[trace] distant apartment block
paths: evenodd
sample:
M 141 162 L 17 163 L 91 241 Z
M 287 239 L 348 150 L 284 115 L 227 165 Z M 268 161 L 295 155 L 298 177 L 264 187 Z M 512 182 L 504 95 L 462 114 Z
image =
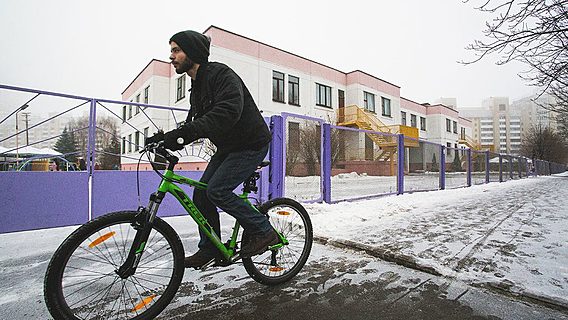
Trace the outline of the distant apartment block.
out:
M 539 126 L 556 128 L 556 123 L 554 119 L 554 113 L 543 108 L 533 101 L 534 97 L 529 97 L 509 103 L 509 97 L 492 97 L 484 100 L 481 107 L 460 107 L 460 113 L 472 121 L 473 139 L 483 147 L 499 153 L 519 154 L 523 136 L 532 127 Z M 540 99 L 549 99 L 547 96 Z

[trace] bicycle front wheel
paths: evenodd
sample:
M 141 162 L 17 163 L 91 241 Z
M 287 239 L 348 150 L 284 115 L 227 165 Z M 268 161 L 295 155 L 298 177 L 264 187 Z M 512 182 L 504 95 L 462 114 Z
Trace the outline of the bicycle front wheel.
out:
M 281 248 L 276 250 L 270 250 L 260 255 L 242 259 L 243 264 L 248 274 L 256 281 L 268 285 L 275 285 L 286 282 L 296 275 L 302 269 L 308 258 L 311 250 L 313 239 L 313 233 L 311 221 L 304 207 L 299 203 L 291 199 L 285 198 L 277 198 L 262 204 L 259 208 L 260 212 L 267 215 L 272 226 L 287 239 L 289 243 Z M 249 237 L 245 231 L 242 237 L 242 243 L 247 243 Z
M 120 278 L 116 272 L 126 259 L 137 231 L 132 226 L 136 212 L 130 211 L 122 211 L 108 214 L 97 218 L 80 227 L 67 238 L 56 251 L 48 266 L 44 283 L 44 297 L 49 311 L 55 319 L 153 319 L 170 303 L 180 285 L 184 271 L 183 261 L 184 257 L 183 246 L 176 232 L 163 220 L 156 217 L 149 237 L 135 274 L 125 279 Z

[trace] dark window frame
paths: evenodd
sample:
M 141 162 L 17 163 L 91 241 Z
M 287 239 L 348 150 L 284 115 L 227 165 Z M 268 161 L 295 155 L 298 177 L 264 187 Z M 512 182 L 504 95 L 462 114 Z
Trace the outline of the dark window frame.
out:
M 147 86 L 144 90 L 144 103 L 147 104 L 149 103 L 149 92 L 150 86 Z
M 417 128 L 417 115 L 413 114 L 409 115 L 411 116 L 411 127 Z
M 424 117 L 420 117 L 420 130 L 425 131 L 426 131 L 426 118 Z
M 177 78 L 176 83 L 176 102 L 177 102 L 185 98 L 185 95 L 186 79 L 185 75 L 181 75 L 183 76 Z
M 324 107 L 328 108 L 332 108 L 332 88 L 329 86 L 323 84 L 317 83 L 316 84 L 316 106 Z
M 273 70 L 272 83 L 272 99 L 274 102 L 278 102 L 285 103 L 284 92 L 284 82 L 285 74 L 281 72 Z
M 407 124 L 407 116 L 406 118 L 407 113 L 405 111 L 401 111 L 401 125 L 402 125 L 406 126 Z
M 376 107 L 375 98 L 375 94 L 369 92 L 363 91 L 364 94 L 363 95 L 364 109 L 370 112 L 375 113 L 376 113 Z
M 392 111 L 391 100 L 387 98 L 383 97 L 381 97 L 381 102 L 382 116 L 388 117 L 392 117 Z M 387 108 L 387 104 L 388 106 L 388 111 Z M 388 104 L 386 103 L 387 101 L 388 103 Z
M 288 76 L 288 104 L 296 106 L 300 106 L 299 87 L 300 78 L 295 76 L 289 75 Z

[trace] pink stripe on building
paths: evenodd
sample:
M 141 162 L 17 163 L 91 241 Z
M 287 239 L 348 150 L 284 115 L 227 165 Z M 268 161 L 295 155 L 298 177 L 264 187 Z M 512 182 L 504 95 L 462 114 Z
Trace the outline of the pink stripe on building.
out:
M 469 119 L 461 117 L 459 117 L 459 124 L 464 127 L 472 127 L 472 121 Z
M 359 70 L 357 70 L 347 74 L 347 85 L 354 84 L 361 84 L 368 87 L 376 90 L 390 95 L 394 97 L 400 97 L 400 87 L 394 85 Z
M 144 68 L 122 93 L 122 99 L 126 100 L 134 94 L 138 90 L 139 90 L 144 83 L 153 76 L 160 76 L 169 78 L 171 77 L 172 69 L 171 65 L 169 63 L 156 59 L 152 59 L 148 65 Z
M 427 114 L 430 115 L 435 114 L 439 114 L 448 116 L 456 118 L 458 118 L 458 113 L 456 110 L 452 109 L 449 107 L 439 104 L 437 105 L 431 105 L 427 106 Z
M 411 100 L 401 97 L 401 108 L 418 113 L 426 115 L 427 113 L 427 107 L 421 104 L 415 102 Z
M 322 64 L 283 50 L 213 26 L 211 26 L 204 32 L 212 38 L 212 45 L 241 53 L 261 60 L 316 76 L 335 83 L 346 86 L 355 83 L 360 83 L 376 90 L 390 95 L 396 97 L 400 97 L 400 87 L 392 84 L 380 79 L 358 70 L 348 73 L 343 72 Z

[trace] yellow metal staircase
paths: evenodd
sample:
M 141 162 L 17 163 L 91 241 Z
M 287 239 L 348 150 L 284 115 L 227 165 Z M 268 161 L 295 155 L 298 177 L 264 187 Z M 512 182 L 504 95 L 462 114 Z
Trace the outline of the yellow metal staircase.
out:
M 418 140 L 419 136 L 417 128 L 400 125 L 386 125 L 379 120 L 374 114 L 355 105 L 343 107 L 338 109 L 338 126 L 355 127 L 361 129 L 377 132 L 378 133 L 366 132 L 366 134 L 374 143 L 380 147 L 380 154 L 374 159 L 378 161 L 390 161 L 391 165 L 391 171 L 394 172 L 394 167 L 397 160 L 396 156 L 398 144 L 398 134 L 404 134 L 405 137 L 404 142 L 404 147 L 419 147 Z
M 392 153 L 392 151 L 396 151 L 398 144 L 398 139 L 397 134 L 402 134 L 405 136 L 404 145 L 406 147 L 419 147 L 418 137 L 419 139 L 418 128 L 401 125 L 386 125 L 379 120 L 374 114 L 355 105 L 351 105 L 343 108 L 339 108 L 338 121 L 338 126 L 356 127 L 361 129 L 383 133 L 386 134 L 366 133 L 384 152 L 382 154 Z
M 486 144 L 482 145 L 481 143 L 477 142 L 467 135 L 463 134 L 459 136 L 459 138 L 458 142 L 472 149 L 480 151 L 485 150 L 492 151 L 494 150 L 494 146 L 490 144 Z

